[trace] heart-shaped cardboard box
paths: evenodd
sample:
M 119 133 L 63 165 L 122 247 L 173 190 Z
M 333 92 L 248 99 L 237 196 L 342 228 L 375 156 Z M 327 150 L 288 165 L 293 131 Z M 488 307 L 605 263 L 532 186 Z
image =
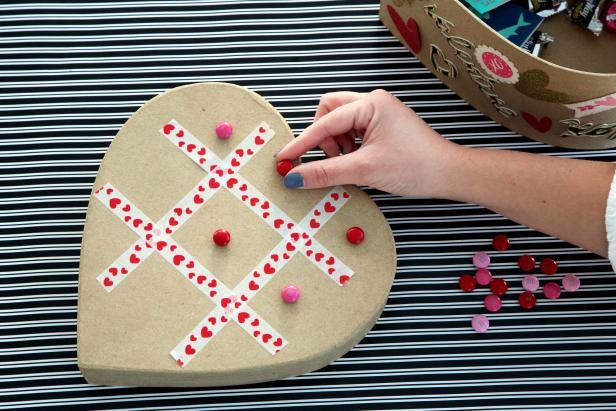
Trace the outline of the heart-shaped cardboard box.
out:
M 137 111 L 119 131 L 101 165 L 89 205 L 83 237 L 79 281 L 78 338 L 78 364 L 89 383 L 140 386 L 208 386 L 246 384 L 290 377 L 323 367 L 347 352 L 370 330 L 384 308 L 396 268 L 395 247 L 389 225 L 373 201 L 360 189 L 350 186 L 319 190 L 287 190 L 275 169 L 274 154 L 293 138 L 292 132 L 278 112 L 259 95 L 240 87 L 219 82 L 178 87 L 154 98 Z M 291 231 L 312 231 L 311 213 L 325 215 L 336 209 L 309 238 L 325 247 L 325 256 L 318 264 L 304 241 L 295 255 L 279 254 L 285 264 L 268 277 L 259 267 L 276 247 L 288 239 Z M 244 144 L 241 169 L 235 169 L 240 184 L 231 185 L 228 174 L 216 176 L 217 168 L 200 167 L 198 153 L 232 158 L 239 144 Z M 264 196 L 253 208 L 234 191 L 225 187 L 225 181 L 234 189 L 245 181 Z M 298 225 L 285 234 L 276 231 L 271 223 L 275 216 L 275 205 Z M 302 292 L 297 304 L 284 303 L 279 293 L 286 284 L 295 284 Z M 346 241 L 346 229 L 361 225 L 367 236 L 358 246 Z M 230 231 L 232 240 L 226 247 L 217 247 L 212 240 L 212 233 L 220 227 Z M 224 120 L 234 125 L 232 137 L 225 141 L 216 137 L 215 125 Z M 353 272 L 349 279 L 324 264 L 330 255 Z M 170 215 L 181 221 L 166 238 L 165 224 L 156 222 Z M 233 289 L 241 283 L 259 289 L 248 298 Z M 272 327 L 270 331 L 259 327 L 254 334 L 249 325 L 256 318 Z M 210 177 L 218 178 L 222 186 L 216 191 L 201 182 Z M 200 207 L 177 206 L 183 198 L 193 199 L 197 199 Z M 268 280 L 260 286 L 246 282 L 256 271 L 262 272 L 256 281 Z M 213 309 L 224 311 L 209 324 L 204 322 Z M 211 275 L 218 279 L 215 297 L 210 297 Z M 220 299 L 226 290 L 233 290 L 230 303 Z M 253 310 L 245 318 L 235 317 L 248 306 Z M 181 250 L 187 254 L 186 259 L 173 255 Z M 186 273 L 189 264 L 197 274 Z M 121 256 L 128 258 L 121 264 L 117 259 Z M 266 332 L 274 335 L 264 342 Z M 178 248 L 171 253 L 171 244 Z

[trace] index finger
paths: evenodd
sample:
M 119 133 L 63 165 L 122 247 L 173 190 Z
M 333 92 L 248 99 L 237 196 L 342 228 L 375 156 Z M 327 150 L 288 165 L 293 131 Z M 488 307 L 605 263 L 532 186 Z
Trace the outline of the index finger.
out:
M 372 117 L 372 106 L 365 99 L 361 99 L 341 106 L 326 114 L 307 128 L 296 138 L 284 147 L 276 156 L 279 159 L 295 159 L 299 157 L 309 150 L 317 146 L 326 138 L 341 135 L 353 130 L 363 130 L 367 127 Z
M 318 120 L 326 114 L 341 106 L 352 102 L 358 100 L 364 96 L 364 93 L 351 92 L 347 91 L 343 91 L 341 92 L 333 92 L 324 94 L 321 98 L 314 117 L 314 121 Z

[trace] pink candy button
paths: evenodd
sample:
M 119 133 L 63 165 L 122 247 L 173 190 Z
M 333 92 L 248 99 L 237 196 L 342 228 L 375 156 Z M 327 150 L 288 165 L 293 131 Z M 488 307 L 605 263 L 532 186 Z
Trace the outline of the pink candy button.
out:
M 221 122 L 216 125 L 215 131 L 217 135 L 220 139 L 227 139 L 231 137 L 233 130 L 233 128 L 231 124 L 227 122 Z
M 538 278 L 534 275 L 527 275 L 523 277 L 522 283 L 523 289 L 530 292 L 534 292 L 538 289 L 540 284 Z
M 281 292 L 281 296 L 284 302 L 287 303 L 295 303 L 300 297 L 300 292 L 299 288 L 293 285 L 285 285 L 282 290 Z
M 562 285 L 565 290 L 569 292 L 573 292 L 578 290 L 580 287 L 580 281 L 578 277 L 572 274 L 567 274 L 562 280 Z
M 484 306 L 488 311 L 492 312 L 496 312 L 500 310 L 502 306 L 502 302 L 500 298 L 496 295 L 492 294 L 490 294 L 485 297 L 484 302 Z
M 551 299 L 556 299 L 560 297 L 561 291 L 560 287 L 557 283 L 553 282 L 550 282 L 545 284 L 543 288 L 543 292 L 546 298 Z
M 492 280 L 492 275 L 490 271 L 484 268 L 480 268 L 482 269 L 477 270 L 475 274 L 475 278 L 478 284 L 483 285 L 489 285 Z
M 475 267 L 480 268 L 486 268 L 489 266 L 490 262 L 490 258 L 488 254 L 484 252 L 476 252 L 473 256 L 473 263 Z
M 489 319 L 483 314 L 478 314 L 473 317 L 472 322 L 472 326 L 475 331 L 479 333 L 485 333 L 489 328 Z

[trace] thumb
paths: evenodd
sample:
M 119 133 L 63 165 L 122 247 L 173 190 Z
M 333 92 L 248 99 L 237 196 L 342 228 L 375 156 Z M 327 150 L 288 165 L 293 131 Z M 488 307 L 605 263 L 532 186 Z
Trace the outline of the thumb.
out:
M 288 188 L 319 188 L 347 184 L 363 184 L 363 178 L 364 174 L 361 165 L 361 160 L 362 154 L 358 151 L 349 154 L 311 162 L 302 164 L 292 169 L 284 178 L 284 185 Z

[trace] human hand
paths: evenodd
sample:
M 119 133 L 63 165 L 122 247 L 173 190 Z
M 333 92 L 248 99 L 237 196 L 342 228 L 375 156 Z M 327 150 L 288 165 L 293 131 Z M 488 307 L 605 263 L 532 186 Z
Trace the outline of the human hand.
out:
M 329 158 L 299 165 L 291 170 L 284 180 L 285 186 L 292 188 L 317 188 L 345 184 L 365 185 L 403 196 L 446 197 L 447 175 L 450 169 L 448 165 L 462 147 L 451 143 L 442 137 L 422 120 L 418 115 L 389 93 L 381 89 L 366 94 L 347 92 L 326 93 L 321 99 L 313 123 L 276 155 L 277 160 L 296 159 L 312 148 L 319 146 Z M 355 132 L 363 136 L 361 146 L 357 147 L 354 138 Z

